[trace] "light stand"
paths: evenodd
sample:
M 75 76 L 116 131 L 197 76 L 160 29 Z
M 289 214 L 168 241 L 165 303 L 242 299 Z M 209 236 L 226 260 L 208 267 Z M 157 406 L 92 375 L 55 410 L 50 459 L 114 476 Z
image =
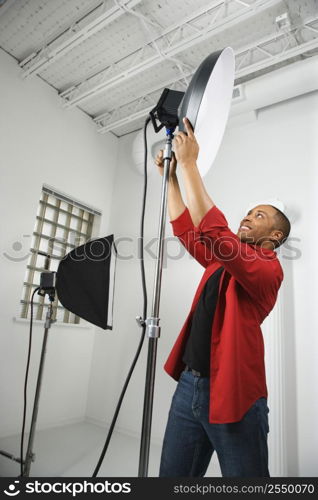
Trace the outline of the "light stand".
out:
M 159 316 L 160 297 L 163 260 L 165 227 L 167 204 L 167 199 L 168 183 L 172 153 L 172 145 L 173 133 L 178 123 L 178 119 L 177 110 L 184 94 L 183 92 L 173 91 L 165 89 L 156 107 L 150 113 L 156 133 L 164 126 L 166 126 L 166 142 L 163 156 L 164 166 L 161 195 L 156 266 L 153 292 L 152 315 L 145 320 L 146 328 L 146 335 L 149 339 L 148 344 L 148 353 L 145 385 L 143 414 L 138 477 L 147 477 L 148 472 L 150 441 L 152 417 L 157 347 L 157 342 L 160 335 Z M 160 127 L 156 123 L 156 118 L 161 121 Z
M 35 459 L 35 456 L 33 452 L 33 447 L 39 403 L 40 393 L 41 389 L 47 342 L 49 329 L 54 320 L 52 320 L 53 312 L 53 303 L 55 296 L 55 272 L 45 272 L 41 274 L 41 281 L 39 294 L 43 296 L 48 293 L 49 302 L 44 328 L 44 335 L 42 345 L 41 355 L 37 380 L 31 423 L 27 449 L 23 470 L 22 477 L 29 477 L 31 464 Z

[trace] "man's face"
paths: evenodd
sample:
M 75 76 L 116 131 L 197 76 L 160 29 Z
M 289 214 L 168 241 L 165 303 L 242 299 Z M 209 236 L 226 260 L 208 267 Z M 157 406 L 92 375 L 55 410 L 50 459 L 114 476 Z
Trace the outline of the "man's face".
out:
M 275 229 L 275 216 L 276 212 L 275 208 L 269 205 L 259 205 L 252 209 L 251 209 L 241 222 L 237 234 L 241 241 L 260 245 L 269 240 L 269 236 L 275 237 L 276 232 Z

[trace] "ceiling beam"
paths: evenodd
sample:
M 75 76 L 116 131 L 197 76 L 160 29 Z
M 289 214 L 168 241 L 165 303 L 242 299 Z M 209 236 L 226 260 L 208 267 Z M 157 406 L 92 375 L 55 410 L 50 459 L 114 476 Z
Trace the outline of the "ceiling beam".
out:
M 219 19 L 215 16 L 214 22 L 210 21 L 207 26 L 196 31 L 182 40 L 161 51 L 161 55 L 157 53 L 150 57 L 110 78 L 105 80 L 104 76 L 105 70 L 96 75 L 94 79 L 99 77 L 103 81 L 91 84 L 90 79 L 84 81 L 79 84 L 68 89 L 60 94 L 64 102 L 64 107 L 72 107 L 84 102 L 127 79 L 132 77 L 156 65 L 164 59 L 170 59 L 181 52 L 192 47 L 225 29 L 229 28 L 239 23 L 280 2 L 280 0 L 254 0 L 248 7 L 240 4 L 236 4 L 235 0 L 230 0 L 237 5 L 237 10 L 233 13 L 224 16 Z M 183 19 L 178 25 L 178 28 L 183 25 L 198 17 L 198 13 L 195 13 L 190 20 Z M 220 9 L 224 9 L 224 2 L 218 1 L 214 3 L 214 8 Z M 165 36 L 172 33 L 176 27 L 166 30 L 165 35 L 159 35 L 163 41 Z M 205 13 L 212 11 L 211 7 L 203 9 Z
M 136 120 L 147 116 L 149 113 L 154 107 L 155 106 L 151 106 L 143 109 L 128 116 L 124 118 L 118 120 L 112 124 L 107 125 L 96 129 L 99 131 L 97 132 L 104 133 L 111 131 Z
M 105 11 L 105 3 L 104 1 L 88 13 L 84 15 L 77 21 L 66 31 L 65 30 L 57 35 L 54 40 L 46 44 L 40 49 L 27 56 L 24 60 L 20 62 L 20 67 L 24 70 L 21 77 L 26 78 L 33 74 L 37 74 L 41 72 L 54 62 L 66 54 L 71 50 L 111 23 L 116 19 L 123 15 L 141 2 L 141 0 L 124 0 L 120 3 L 118 2 L 115 6 Z M 82 26 L 79 25 L 88 15 L 101 9 L 101 13 L 93 20 Z M 65 38 L 67 32 L 69 36 Z
M 185 76 L 190 78 L 194 72 L 194 70 L 186 72 L 186 74 L 181 76 L 179 80 L 176 80 L 176 78 L 170 79 L 160 83 L 160 85 L 155 86 L 149 89 L 147 94 L 148 96 L 153 93 L 158 92 L 169 86 L 170 88 L 177 83 L 181 83 Z M 114 109 L 100 114 L 93 118 L 94 122 L 99 125 L 103 125 L 103 122 L 109 118 L 110 113 L 113 113 Z M 128 100 L 122 102 L 120 108 L 123 108 L 128 105 L 140 99 L 145 96 L 144 92 L 143 94 L 139 94 L 132 100 L 134 101 Z
M 145 24 L 151 26 L 151 28 L 161 29 L 162 31 L 162 26 L 160 25 L 155 21 L 153 21 L 150 17 L 147 17 L 140 13 L 133 10 L 131 5 L 126 5 L 118 0 L 114 0 L 115 4 L 123 10 L 136 17 Z
M 276 42 L 281 39 L 289 42 L 294 33 L 300 29 L 307 29 L 311 31 L 311 24 L 318 21 L 318 16 L 308 19 L 298 26 L 293 28 L 287 33 L 277 33 L 274 35 L 264 38 L 257 43 L 246 46 L 236 53 L 236 57 L 241 55 L 242 59 L 247 60 L 254 50 L 260 50 L 264 56 L 262 60 L 256 62 L 252 62 L 245 66 L 237 59 L 236 73 L 235 75 L 236 79 L 246 76 L 271 66 L 307 52 L 318 47 L 318 36 L 310 41 L 298 44 L 296 47 L 288 48 L 289 43 L 279 51 L 276 53 L 271 53 L 262 46 L 267 46 L 271 42 Z
M 289 48 L 282 48 L 279 52 L 272 54 L 267 50 L 262 51 L 264 57 L 261 61 L 251 62 L 246 66 L 242 68 L 238 67 L 235 76 L 235 80 L 269 67 L 273 65 L 314 49 L 318 47 L 318 36 L 314 39 L 303 43 L 295 47 Z M 146 116 L 152 108 L 146 108 L 138 112 L 112 122 L 107 118 L 107 114 L 95 118 L 94 120 L 99 126 L 98 131 L 102 133 L 115 130 L 121 126 Z M 241 56 L 243 61 L 247 59 L 246 55 L 249 54 L 252 56 L 252 50 L 262 49 L 262 45 L 266 45 L 271 42 L 281 38 L 286 40 L 286 34 L 280 34 L 276 33 L 262 39 L 258 42 L 235 51 L 235 55 L 237 62 Z M 302 29 L 311 29 L 310 23 L 318 22 L 318 17 L 310 19 L 302 25 Z M 162 89 L 170 83 L 166 82 L 160 88 L 152 90 L 164 90 Z M 120 107 L 119 109 L 133 103 L 131 102 Z M 175 84 L 178 80 L 173 82 Z M 105 121 L 103 126 L 103 119 Z
M 179 33 L 183 26 L 198 18 L 203 15 L 207 14 L 209 10 L 222 7 L 224 0 L 215 0 L 207 7 L 205 6 L 170 26 L 159 34 L 156 34 L 145 41 L 143 45 L 136 50 L 134 52 L 134 57 L 133 57 L 129 67 L 132 68 L 136 66 L 138 60 L 142 59 L 144 50 L 149 46 L 154 44 L 161 39 L 168 37 L 173 33 L 174 38 Z M 77 94 L 81 88 L 89 84 L 91 79 L 96 77 L 96 74 L 91 78 L 87 78 L 77 84 L 72 85 L 71 87 L 60 93 L 60 97 L 65 101 L 65 107 L 73 106 L 73 102 L 70 102 L 73 94 Z M 97 75 L 104 81 L 108 73 L 116 68 L 116 62 L 102 71 Z M 173 38 L 168 43 L 169 48 L 172 44 Z M 125 57 L 127 58 L 133 55 L 130 53 Z

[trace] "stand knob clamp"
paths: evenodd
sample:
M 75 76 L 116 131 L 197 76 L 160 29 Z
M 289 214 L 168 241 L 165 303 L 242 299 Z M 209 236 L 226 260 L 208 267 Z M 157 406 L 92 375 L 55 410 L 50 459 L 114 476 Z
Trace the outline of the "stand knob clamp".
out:
M 139 327 L 140 326 L 141 328 L 145 326 L 146 322 L 145 321 L 141 316 L 136 316 L 136 321 Z
M 137 316 L 136 319 L 137 324 L 141 327 L 142 327 L 146 326 L 146 330 L 148 338 L 159 338 L 160 336 L 161 327 L 159 325 L 160 318 L 152 317 L 146 319 L 146 321 L 141 318 L 141 316 Z

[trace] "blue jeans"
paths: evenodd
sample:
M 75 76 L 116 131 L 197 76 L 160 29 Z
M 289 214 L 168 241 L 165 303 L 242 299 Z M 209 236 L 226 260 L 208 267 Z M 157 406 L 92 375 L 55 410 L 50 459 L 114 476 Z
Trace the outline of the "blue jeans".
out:
M 181 375 L 175 392 L 172 401 L 163 443 L 159 477 L 204 477 L 214 450 L 216 451 L 223 477 L 269 477 L 267 437 L 269 431 L 267 399 L 263 397 L 257 400 L 245 414 L 243 418 L 238 422 L 222 424 L 209 423 L 209 378 L 195 376 L 189 371 L 184 371 Z

